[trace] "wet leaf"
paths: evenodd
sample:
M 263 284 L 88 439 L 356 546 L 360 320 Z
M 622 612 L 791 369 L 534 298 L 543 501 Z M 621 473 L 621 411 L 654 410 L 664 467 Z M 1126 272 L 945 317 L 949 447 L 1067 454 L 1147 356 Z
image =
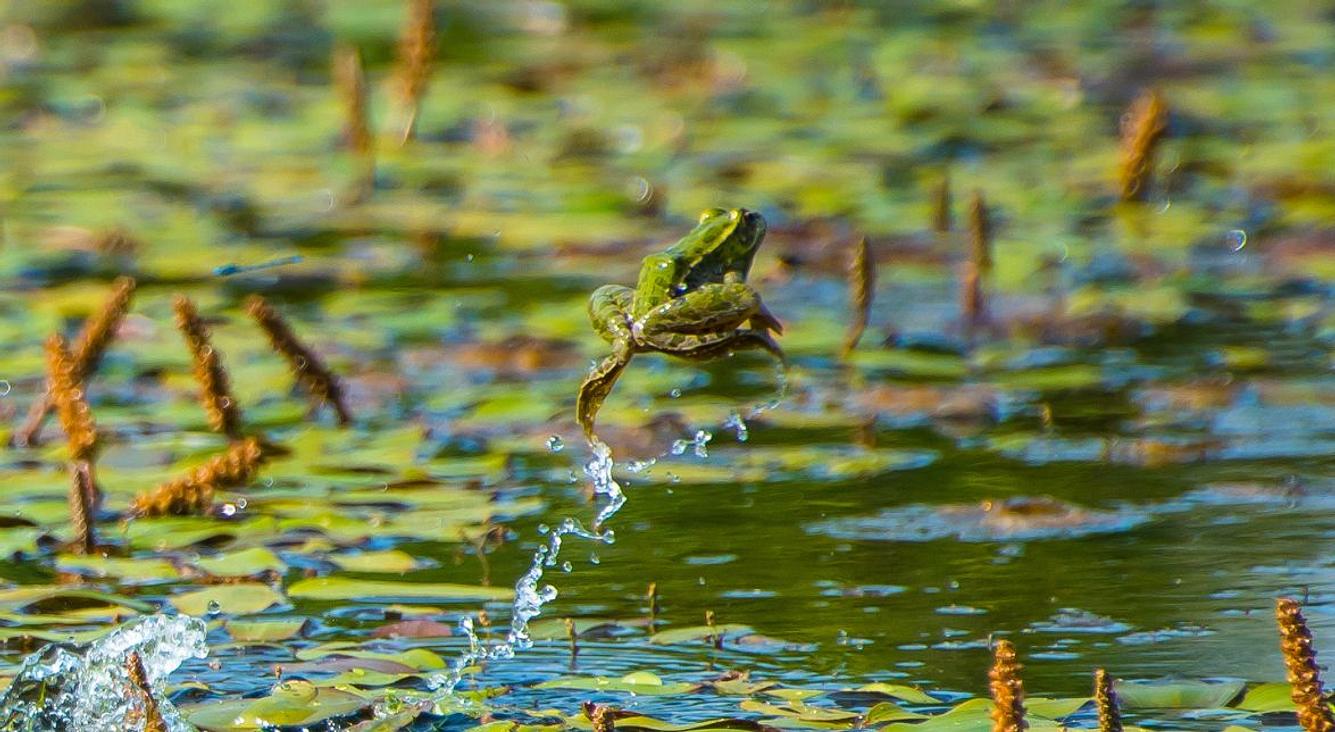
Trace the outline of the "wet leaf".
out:
M 1214 683 L 1193 681 L 1155 682 L 1140 682 L 1118 681 L 1116 685 L 1116 693 L 1124 709 L 1200 709 L 1225 707 L 1242 691 L 1245 685 L 1243 681 Z
M 332 554 L 328 559 L 345 571 L 360 572 L 406 573 L 418 567 L 418 560 L 411 555 L 401 550 L 386 550 L 384 551 Z
M 369 705 L 370 700 L 340 689 L 320 687 L 303 680 L 291 680 L 280 683 L 269 696 L 258 699 L 240 699 L 192 705 L 184 708 L 186 718 L 199 728 L 210 731 L 251 730 L 274 726 L 308 725 L 351 714 Z
M 302 618 L 283 618 L 281 619 L 251 620 L 232 619 L 226 622 L 227 631 L 234 640 L 242 642 L 270 642 L 287 640 L 300 634 L 306 625 L 306 620 Z
M 268 585 L 256 583 L 239 583 L 212 586 L 172 596 L 168 599 L 179 611 L 190 615 L 203 616 L 216 613 L 232 615 L 243 615 L 257 613 L 276 605 L 286 603 L 285 598 Z
M 369 602 L 375 599 L 454 601 L 502 601 L 511 599 L 514 593 L 512 589 L 447 583 L 424 583 L 365 580 L 342 577 L 322 577 L 301 580 L 288 587 L 288 597 L 300 599 L 325 600 L 354 600 Z
M 286 571 L 287 565 L 269 549 L 262 547 L 253 547 L 202 559 L 195 561 L 196 566 L 212 575 L 222 577 L 248 577 L 271 571 L 278 572 Z
M 751 632 L 751 627 L 739 624 L 720 624 L 715 626 L 691 626 L 661 631 L 650 636 L 650 642 L 657 644 L 670 644 L 691 642 L 704 640 L 716 634 L 721 634 L 725 637 Z
M 1296 707 L 1291 698 L 1292 688 L 1288 683 L 1274 682 L 1259 685 L 1248 690 L 1241 700 L 1234 706 L 1239 709 L 1258 713 L 1289 712 L 1296 711 Z
M 566 677 L 543 682 L 533 687 L 539 689 L 563 689 L 606 692 L 625 692 L 647 696 L 661 696 L 688 693 L 700 687 L 698 685 L 682 682 L 665 682 L 658 676 L 648 672 L 634 672 L 621 678 L 599 677 Z

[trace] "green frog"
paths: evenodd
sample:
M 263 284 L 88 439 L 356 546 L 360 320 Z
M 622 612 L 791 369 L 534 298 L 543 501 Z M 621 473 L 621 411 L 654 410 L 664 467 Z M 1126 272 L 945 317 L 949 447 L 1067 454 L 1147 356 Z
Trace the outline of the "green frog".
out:
M 637 352 L 658 352 L 694 360 L 709 360 L 740 350 L 759 348 L 784 361 L 784 354 L 770 334 L 782 334 L 782 324 L 767 310 L 758 293 L 745 282 L 767 228 L 760 213 L 739 209 L 706 209 L 693 230 L 668 249 L 644 258 L 635 289 L 612 284 L 600 287 L 592 294 L 587 308 L 595 331 L 612 345 L 612 354 L 596 365 L 582 385 L 577 403 L 577 417 L 587 436 L 592 436 L 594 416 L 622 371 Z

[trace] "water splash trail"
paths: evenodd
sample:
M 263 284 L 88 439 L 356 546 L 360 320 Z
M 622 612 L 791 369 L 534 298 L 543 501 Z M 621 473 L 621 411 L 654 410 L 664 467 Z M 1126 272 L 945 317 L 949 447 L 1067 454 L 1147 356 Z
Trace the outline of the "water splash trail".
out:
M 576 519 L 568 517 L 555 527 L 541 526 L 538 531 L 547 538 L 535 551 L 528 570 L 516 580 L 509 630 L 503 640 L 486 641 L 478 636 L 471 616 L 466 616 L 459 622 L 459 630 L 468 640 L 468 649 L 453 660 L 449 669 L 430 678 L 427 682 L 436 693 L 422 703 L 423 708 L 445 704 L 466 709 L 470 704 L 454 696 L 454 691 L 470 668 L 485 662 L 511 659 L 519 652 L 533 646 L 528 624 L 541 613 L 543 607 L 559 595 L 554 585 L 541 583 L 546 569 L 556 566 L 565 537 L 572 536 L 609 545 L 615 542 L 615 532 L 605 525 L 623 506 L 627 499 L 622 487 L 613 476 L 614 461 L 609 447 L 594 435 L 590 442 L 591 456 L 584 466 L 584 472 L 591 482 L 595 496 L 605 496 L 606 500 L 596 515 L 591 528 L 587 528 Z M 680 456 L 689 447 L 698 458 L 707 457 L 707 445 L 714 435 L 706 430 L 698 430 L 692 440 L 676 440 L 669 452 Z M 787 370 L 785 366 L 778 371 L 779 388 L 774 398 L 747 411 L 746 419 L 776 407 L 786 396 L 788 388 Z M 734 411 L 723 426 L 736 430 L 739 442 L 747 439 L 747 429 L 743 417 Z M 645 471 L 656 462 L 657 457 L 632 465 L 633 472 Z M 558 439 L 549 443 L 549 449 L 559 451 L 562 445 Z M 561 567 L 569 572 L 570 565 L 567 561 Z
M 516 653 L 533 645 L 528 629 L 530 621 L 541 613 L 542 607 L 556 598 L 559 592 L 553 585 L 541 583 L 545 570 L 556 565 L 565 536 L 573 536 L 606 544 L 615 543 L 615 533 L 605 525 L 627 501 L 620 484 L 611 476 L 614 465 L 610 448 L 595 436 L 590 444 L 592 455 L 583 470 L 591 481 L 596 495 L 606 496 L 607 500 L 597 513 L 592 528 L 586 528 L 576 519 L 568 517 L 555 527 L 541 526 L 538 531 L 546 536 L 546 541 L 537 548 L 528 569 L 516 582 L 509 630 L 503 641 L 485 642 L 477 636 L 471 616 L 460 621 L 459 628 L 469 642 L 469 649 L 455 659 L 449 670 L 430 679 L 429 684 L 438 692 L 432 701 L 439 702 L 451 696 L 469 668 L 483 662 L 513 658 Z

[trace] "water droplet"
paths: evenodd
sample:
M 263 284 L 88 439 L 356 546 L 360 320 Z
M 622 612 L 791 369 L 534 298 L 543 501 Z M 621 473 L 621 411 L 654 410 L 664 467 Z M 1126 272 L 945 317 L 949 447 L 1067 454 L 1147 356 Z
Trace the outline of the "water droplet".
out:
M 551 435 L 546 442 L 547 448 L 553 453 L 561 451 L 564 447 L 563 439 L 557 435 Z
M 592 564 L 596 565 L 600 564 L 601 560 L 599 555 L 595 552 L 591 552 L 589 556 L 589 560 Z
M 1228 232 L 1226 239 L 1230 247 L 1233 252 L 1239 252 L 1246 246 L 1248 237 L 1246 231 L 1241 229 L 1234 229 Z
M 221 515 L 225 517 L 231 517 L 235 515 L 237 511 L 237 507 L 231 503 L 225 503 L 220 510 Z
M 216 600 L 210 600 L 207 605 L 206 611 L 208 615 L 218 615 L 221 611 L 221 604 Z
M 563 572 L 570 573 L 573 569 L 573 565 L 570 561 L 566 561 L 561 564 L 561 568 Z
M 548 534 L 551 530 L 549 526 L 544 523 L 537 526 L 538 533 L 544 535 Z
M 465 258 L 467 262 L 473 262 L 475 258 L 475 254 L 471 253 L 468 253 Z
M 0 380 L 0 397 L 8 395 L 12 390 L 12 386 L 10 382 L 6 380 Z
M 247 509 L 248 504 L 248 500 L 243 497 L 237 500 L 236 504 L 238 509 L 243 510 Z
M 670 398 L 674 399 L 679 398 L 682 394 L 681 388 L 672 388 L 669 393 Z

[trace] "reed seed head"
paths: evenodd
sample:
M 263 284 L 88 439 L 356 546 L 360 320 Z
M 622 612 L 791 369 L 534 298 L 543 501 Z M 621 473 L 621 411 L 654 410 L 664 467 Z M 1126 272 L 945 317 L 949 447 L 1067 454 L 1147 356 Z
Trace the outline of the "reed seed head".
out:
M 610 706 L 586 701 L 581 704 L 581 708 L 586 718 L 590 720 L 592 727 L 592 732 L 614 732 L 616 728 L 614 720 L 615 709 Z
M 1156 149 L 1167 129 L 1168 110 L 1159 93 L 1152 90 L 1143 93 L 1134 101 L 1123 118 L 1121 128 L 1121 155 L 1119 171 L 1121 199 L 1125 201 L 1144 200 L 1151 180 Z
M 126 658 L 126 670 L 131 686 L 131 694 L 137 697 L 139 703 L 138 716 L 142 718 L 144 732 L 167 732 L 168 727 L 162 715 L 152 691 L 142 660 L 138 652 L 132 650 Z
M 1123 728 L 1120 716 L 1120 711 L 1112 677 L 1102 668 L 1095 671 L 1094 682 L 1094 697 L 1097 710 L 1100 732 L 1122 732 Z
M 949 175 L 942 177 L 933 192 L 933 211 L 932 226 L 934 231 L 940 234 L 948 233 L 952 227 L 952 219 L 951 210 L 952 200 Z
M 152 491 L 136 496 L 129 513 L 133 516 L 196 515 L 207 512 L 212 506 L 214 493 L 217 488 L 244 485 L 254 478 L 266 457 L 261 443 L 256 438 L 249 438 L 233 443 L 226 452 L 193 469 L 186 475 L 163 484 Z
M 990 689 L 993 700 L 993 707 L 991 715 L 993 722 L 993 732 L 1021 732 L 1028 726 L 1025 720 L 1024 693 L 1020 672 L 1023 667 L 1018 663 L 1015 649 L 1009 641 L 1003 639 L 996 642 L 994 649 L 994 663 L 989 673 Z
M 1279 598 L 1276 603 L 1276 618 L 1281 638 L 1281 647 L 1286 665 L 1287 679 L 1291 686 L 1291 698 L 1297 707 L 1299 724 L 1305 732 L 1335 732 L 1335 719 L 1323 695 L 1319 669 L 1311 633 L 1301 612 L 1301 606 L 1297 601 L 1289 598 Z
M 260 296 L 254 295 L 247 302 L 247 310 L 265 332 L 274 350 L 285 358 L 298 381 L 306 388 L 308 392 L 322 403 L 327 403 L 334 409 L 340 426 L 351 423 L 351 415 L 344 401 L 342 387 L 337 377 L 323 363 L 318 356 L 298 339 L 281 315 Z
M 992 245 L 993 227 L 986 202 L 981 191 L 975 190 L 971 197 L 969 213 L 971 253 L 970 259 L 977 271 L 984 277 L 990 275 L 993 266 Z
M 183 295 L 178 295 L 174 301 L 177 328 L 181 331 L 192 354 L 194 375 L 201 388 L 200 398 L 211 428 L 235 440 L 242 439 L 242 419 L 235 399 L 231 394 L 229 378 L 218 351 L 211 343 L 209 330 L 200 317 L 193 303 Z
M 86 461 L 75 461 L 70 464 L 71 483 L 68 495 L 68 499 L 73 537 L 70 547 L 75 554 L 90 555 L 96 553 L 98 545 L 95 527 L 97 506 L 100 496 L 93 477 L 91 465 Z
M 842 349 L 842 354 L 845 358 L 855 349 L 869 322 L 875 287 L 875 263 L 866 237 L 862 237 L 855 250 L 849 269 L 849 297 L 852 308 L 852 316 Z
M 401 140 L 405 142 L 414 136 L 417 116 L 431 76 L 435 49 L 434 0 L 407 0 L 407 16 L 399 42 L 397 58 L 397 99 L 404 119 Z
M 64 339 L 57 335 L 52 335 L 46 342 L 48 381 L 48 392 L 56 409 L 58 418 L 66 435 L 70 461 L 92 461 L 97 449 L 97 437 L 92 412 L 86 401 L 82 381 L 82 376 L 67 348 Z

